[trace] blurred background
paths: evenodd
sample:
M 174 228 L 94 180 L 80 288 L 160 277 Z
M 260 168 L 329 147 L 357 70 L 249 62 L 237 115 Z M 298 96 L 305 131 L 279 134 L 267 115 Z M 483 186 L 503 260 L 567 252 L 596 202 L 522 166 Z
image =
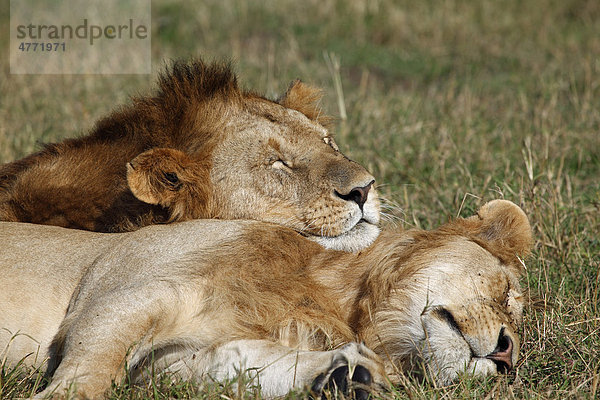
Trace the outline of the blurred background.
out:
M 523 206 L 535 229 L 536 249 L 528 264 L 525 286 L 534 306 L 527 311 L 522 358 L 515 375 L 487 382 L 462 382 L 448 390 L 416 384 L 400 389 L 398 396 L 425 396 L 549 398 L 571 397 L 594 398 L 599 393 L 600 355 L 600 1 L 592 0 L 469 1 L 339 0 L 274 1 L 208 0 L 194 2 L 152 1 L 152 75 L 10 75 L 8 61 L 9 31 L 0 30 L 1 65 L 0 84 L 0 163 L 17 159 L 39 148 L 39 144 L 86 133 L 97 119 L 128 100 L 130 96 L 151 92 L 156 74 L 170 58 L 202 57 L 206 60 L 233 60 L 242 86 L 275 98 L 296 78 L 324 89 L 323 109 L 337 118 L 334 133 L 343 152 L 366 167 L 376 178 L 384 199 L 387 225 L 432 228 L 454 216 L 468 216 L 488 199 L 507 198 Z M 0 17 L 3 26 L 8 26 L 9 2 L 1 2 Z

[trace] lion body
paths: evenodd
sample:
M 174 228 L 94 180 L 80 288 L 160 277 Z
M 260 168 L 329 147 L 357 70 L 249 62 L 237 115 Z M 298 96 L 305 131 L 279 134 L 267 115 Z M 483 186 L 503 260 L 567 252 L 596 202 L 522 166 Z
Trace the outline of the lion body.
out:
M 0 220 L 26 222 L 105 232 L 131 231 L 147 225 L 200 218 L 255 219 L 284 225 L 310 236 L 331 238 L 339 249 L 352 250 L 368 246 L 378 234 L 379 204 L 375 190 L 369 190 L 374 180 L 366 170 L 340 153 L 324 125 L 325 119 L 317 105 L 321 92 L 296 80 L 278 102 L 238 89 L 236 77 L 227 66 L 192 61 L 188 64 L 177 62 L 159 78 L 159 91 L 153 96 L 135 98 L 132 105 L 120 109 L 99 121 L 89 135 L 49 145 L 39 152 L 0 167 Z
M 254 221 L 196 221 L 148 227 L 130 233 L 104 234 L 14 223 L 0 224 L 0 239 L 4 244 L 0 266 L 0 327 L 0 348 L 10 366 L 22 361 L 29 365 L 40 365 L 47 360 L 52 382 L 43 394 L 66 390 L 74 383 L 80 396 L 100 397 L 113 380 L 120 379 L 126 362 L 134 380 L 144 376 L 146 370 L 166 371 L 190 379 L 231 378 L 240 367 L 258 372 L 264 395 L 275 396 L 310 385 L 341 363 L 364 366 L 372 373 L 372 385 L 385 385 L 385 374 L 393 377 L 398 367 L 410 372 L 416 360 L 423 360 L 439 383 L 448 383 L 464 371 L 484 375 L 498 371 L 502 362 L 510 367 L 516 360 L 520 343 L 515 331 L 520 322 L 522 305 L 518 280 L 521 270 L 517 255 L 528 252 L 532 233 L 522 210 L 508 202 L 488 203 L 477 216 L 452 222 L 435 231 L 384 232 L 365 252 L 350 253 L 328 250 L 286 228 Z

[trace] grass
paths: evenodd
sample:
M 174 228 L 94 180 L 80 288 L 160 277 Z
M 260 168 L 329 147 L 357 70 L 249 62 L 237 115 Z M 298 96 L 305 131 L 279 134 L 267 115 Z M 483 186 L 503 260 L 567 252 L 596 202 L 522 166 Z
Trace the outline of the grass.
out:
M 455 215 L 467 216 L 486 200 L 503 197 L 519 203 L 531 218 L 536 238 L 534 254 L 528 261 L 524 284 L 537 305 L 527 310 L 523 333 L 522 358 L 514 375 L 483 380 L 466 379 L 446 389 L 411 380 L 393 392 L 395 398 L 597 398 L 600 394 L 600 3 L 594 0 L 468 1 L 349 0 L 263 2 L 255 0 L 209 0 L 194 4 L 166 1 L 153 1 L 152 51 L 155 70 L 169 57 L 235 58 L 243 84 L 275 97 L 296 76 L 326 89 L 325 108 L 338 117 L 342 109 L 327 59 L 338 60 L 346 120 L 339 119 L 335 132 L 342 151 L 372 171 L 389 206 L 392 222 L 407 227 L 433 228 Z M 3 52 L 0 85 L 0 163 L 17 159 L 38 148 L 38 143 L 58 140 L 87 131 L 96 119 L 137 93 L 146 91 L 152 86 L 152 76 L 9 76 L 7 28 L 0 31 L 0 47 Z M 198 389 L 182 383 L 171 385 L 161 381 L 158 388 L 134 391 L 118 386 L 111 398 L 145 398 L 244 397 L 230 388 Z M 0 375 L 0 397 L 26 396 L 35 383 L 35 374 L 25 380 L 5 370 Z M 0 20 L 8 24 L 8 5 L 0 7 Z M 258 397 L 251 391 L 243 396 Z

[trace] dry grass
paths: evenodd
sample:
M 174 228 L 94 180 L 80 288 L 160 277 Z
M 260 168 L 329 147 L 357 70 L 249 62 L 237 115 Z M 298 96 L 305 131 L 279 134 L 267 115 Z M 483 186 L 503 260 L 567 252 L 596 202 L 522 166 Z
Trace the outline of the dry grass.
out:
M 377 177 L 396 224 L 430 228 L 455 215 L 468 215 L 486 200 L 503 197 L 521 204 L 531 218 L 536 238 L 535 253 L 528 262 L 526 285 L 537 306 L 527 310 L 522 357 L 515 374 L 483 381 L 466 379 L 452 387 L 440 389 L 430 384 L 410 381 L 392 394 L 398 398 L 598 398 L 600 389 L 600 3 L 594 0 L 547 0 L 488 2 L 464 1 L 337 1 L 277 2 L 208 0 L 194 6 L 166 0 L 153 2 L 153 53 L 155 70 L 166 57 L 236 58 L 243 83 L 274 97 L 296 76 L 327 89 L 326 108 L 336 115 L 344 108 L 348 118 L 339 121 L 336 134 L 344 152 L 364 165 Z M 149 90 L 153 78 L 145 76 L 8 76 L 7 56 L 3 58 L 0 86 L 0 162 L 10 161 L 37 149 L 37 142 L 54 141 L 87 131 L 98 117 L 127 100 L 128 95 Z M 116 387 L 113 398 L 241 397 L 229 388 L 198 389 L 184 383 L 172 386 L 162 382 L 158 388 L 132 392 L 125 386 Z M 9 371 L 1 372 L 0 393 L 3 399 L 28 394 L 35 382 L 34 377 L 21 382 Z M 0 31 L 0 46 L 4 52 L 8 44 L 7 30 Z M 7 25 L 8 8 L 3 2 L 0 18 Z

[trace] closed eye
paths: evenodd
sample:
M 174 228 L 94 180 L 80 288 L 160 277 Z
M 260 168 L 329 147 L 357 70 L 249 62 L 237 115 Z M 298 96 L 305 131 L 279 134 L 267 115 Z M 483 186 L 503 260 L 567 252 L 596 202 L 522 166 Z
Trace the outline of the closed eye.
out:
M 339 151 L 339 149 L 337 145 L 333 139 L 329 136 L 327 136 L 323 138 L 323 140 L 324 142 L 331 147 L 336 151 Z
M 439 318 L 444 321 L 455 331 L 462 336 L 462 334 L 459 326 L 451 312 L 446 309 L 447 308 L 441 307 L 439 307 L 434 310 L 435 315 Z

